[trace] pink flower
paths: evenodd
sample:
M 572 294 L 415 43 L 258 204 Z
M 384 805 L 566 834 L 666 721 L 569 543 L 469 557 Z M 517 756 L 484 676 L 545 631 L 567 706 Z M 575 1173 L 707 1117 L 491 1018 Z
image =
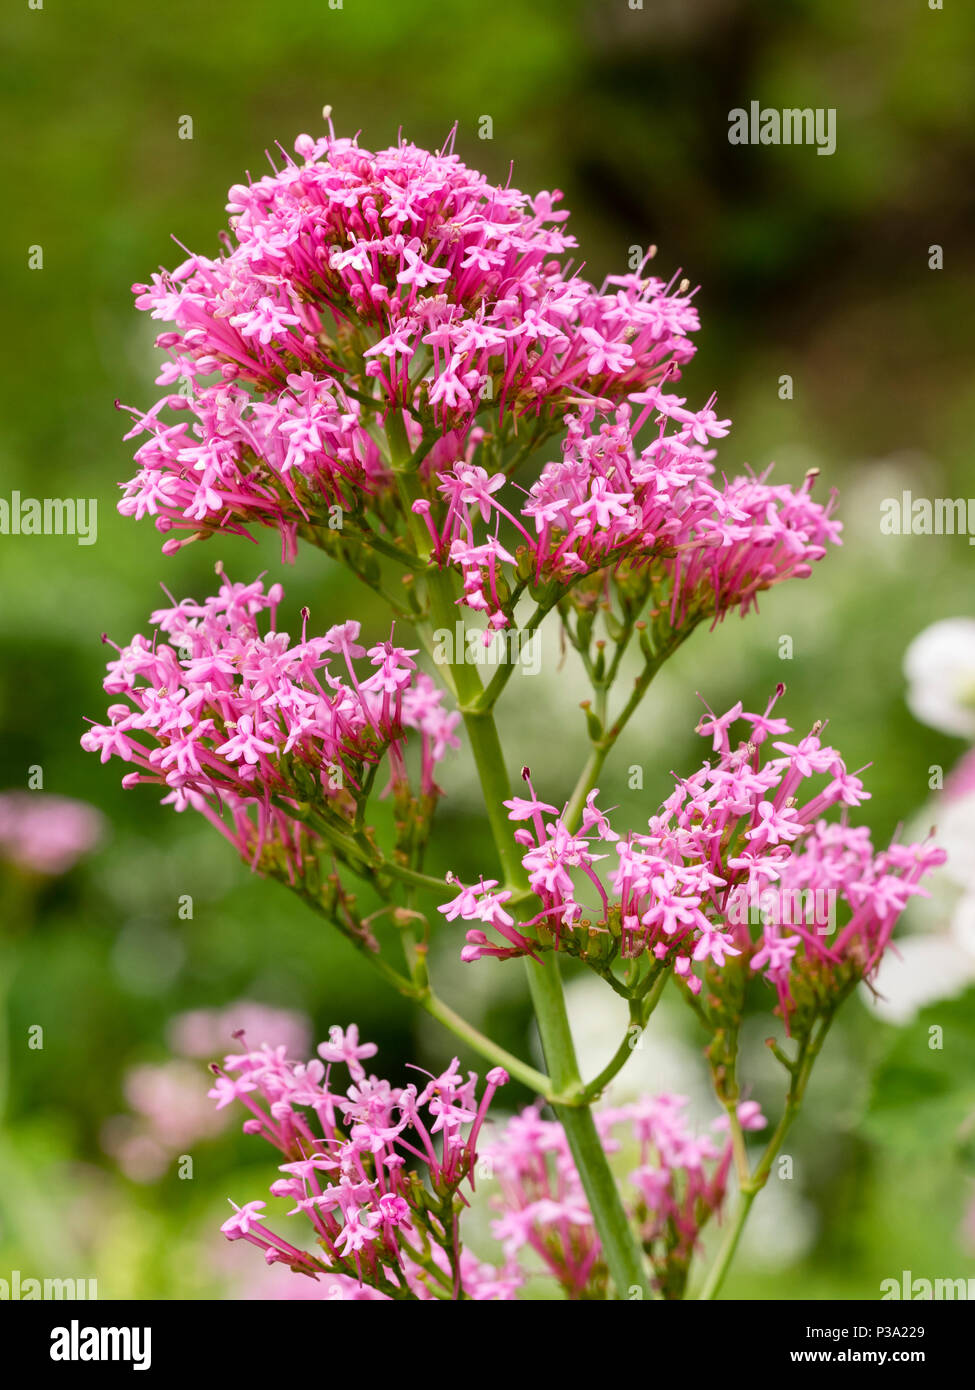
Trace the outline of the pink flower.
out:
M 289 314 L 283 307 L 276 305 L 268 296 L 263 296 L 257 302 L 255 308 L 230 317 L 229 321 L 234 326 L 240 328 L 242 338 L 257 337 L 259 342 L 266 347 L 274 338 L 280 339 L 289 336 L 287 330 L 291 327 L 299 325 L 301 321 L 297 315 Z
M 372 1043 L 359 1043 L 358 1027 L 352 1023 L 346 1031 L 337 1026 L 330 1028 L 328 1042 L 321 1043 L 318 1048 L 318 1053 L 325 1061 L 335 1063 L 341 1062 L 347 1066 L 353 1079 L 361 1079 L 366 1074 L 360 1060 L 377 1055 L 378 1047 Z
M 276 752 L 275 744 L 258 738 L 254 733 L 254 721 L 250 715 L 242 715 L 236 725 L 237 733 L 229 740 L 216 749 L 217 756 L 225 756 L 230 763 L 242 758 L 248 765 L 256 765 L 260 760 L 262 754 L 272 754 Z
M 473 545 L 470 510 L 483 524 L 502 514 L 529 536 L 505 500 L 505 473 L 488 473 L 469 457 L 487 423 L 512 436 L 520 416 L 560 419 L 569 403 L 588 398 L 613 406 L 635 392 L 664 405 L 659 386 L 692 356 L 698 317 L 691 298 L 650 275 L 611 277 L 598 288 L 562 262 L 574 246 L 552 192 L 531 199 L 512 187 L 498 188 L 447 150 L 433 155 L 406 142 L 375 154 L 331 134 L 318 142 L 302 135 L 281 171 L 230 191 L 232 234 L 218 259 L 198 256 L 136 288 L 136 307 L 174 325 L 157 340 L 168 356 L 158 380 L 171 391 L 144 414 L 134 410 L 138 468 L 119 505 L 124 514 L 155 517 L 167 551 L 216 529 L 244 535 L 252 524 L 278 529 L 285 558 L 293 558 L 299 532 L 316 543 L 329 508 L 374 510 L 374 522 L 385 531 L 398 491 L 374 427 L 392 409 L 401 413 L 412 445 L 423 435 L 433 446 L 423 474 L 431 500 L 452 469 L 460 491 L 450 493 L 447 514 L 430 520 L 440 562 L 461 536 Z M 632 487 L 618 486 L 599 469 L 565 505 L 582 519 L 572 552 L 551 559 L 561 573 L 585 563 L 574 547 L 600 552 L 597 529 L 611 525 L 621 536 L 639 527 Z M 709 406 L 678 418 L 681 436 L 702 442 L 725 431 Z M 419 347 L 432 356 L 432 371 L 419 375 L 409 369 Z
M 266 1219 L 262 1213 L 267 1204 L 262 1201 L 251 1201 L 240 1207 L 231 1201 L 234 1211 L 233 1216 L 223 1223 L 220 1229 L 230 1239 L 246 1238 L 256 1229 L 263 1229 L 260 1223 Z
M 217 1078 L 211 1090 L 206 1094 L 215 1101 L 217 1110 L 222 1109 L 247 1093 L 256 1090 L 255 1085 L 245 1077 L 233 1078 L 223 1075 Z

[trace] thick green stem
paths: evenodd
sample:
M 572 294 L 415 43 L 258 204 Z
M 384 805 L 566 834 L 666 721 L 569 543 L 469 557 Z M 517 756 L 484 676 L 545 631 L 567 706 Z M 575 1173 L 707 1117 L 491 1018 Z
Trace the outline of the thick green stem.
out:
M 637 1288 L 641 1297 L 649 1293 L 643 1258 L 626 1216 L 588 1105 L 555 1104 L 555 1112 L 564 1129 L 589 1202 L 611 1277 L 620 1297 L 627 1298 Z M 527 879 L 502 803 L 511 796 L 510 782 L 497 730 L 490 711 L 477 709 L 477 699 L 483 688 L 476 669 L 464 660 L 465 652 L 459 652 L 451 666 L 453 680 L 480 779 L 490 826 L 507 885 L 515 891 L 527 888 Z M 528 982 L 549 1076 L 557 1094 L 571 1095 L 582 1085 L 568 1021 L 557 959 L 553 956 L 543 965 L 527 960 Z M 455 616 L 450 576 L 431 568 L 427 581 L 432 621 L 449 627 Z
M 657 1004 L 669 977 L 667 970 L 661 970 L 645 996 L 630 999 L 630 1022 L 622 1041 L 611 1059 L 595 1078 L 585 1084 L 580 1094 L 580 1099 L 590 1102 L 597 1100 L 609 1084 L 628 1062 L 651 1015 Z
M 650 1295 L 642 1252 L 629 1223 L 588 1105 L 577 1100 L 582 1084 L 568 1021 L 557 961 L 553 955 L 544 966 L 527 960 L 528 981 L 548 1071 L 556 1094 L 571 1097 L 571 1104 L 554 1104 L 556 1115 L 563 1127 L 591 1209 L 609 1272 L 620 1298 Z M 466 649 L 454 650 L 448 671 L 470 741 L 492 835 L 508 888 L 517 893 L 528 889 L 527 877 L 502 804 L 511 794 L 510 780 L 492 712 L 484 707 L 484 689 L 476 668 L 466 660 Z M 413 459 L 396 467 L 398 484 L 419 556 L 429 562 L 426 580 L 430 623 L 453 634 L 458 616 L 452 575 L 431 562 L 429 537 L 419 518 L 412 513 L 412 503 L 423 496 Z M 402 420 L 391 421 L 395 452 L 403 459 Z
M 591 1208 L 613 1283 L 620 1297 L 626 1298 L 637 1288 L 641 1297 L 649 1293 L 642 1254 L 632 1232 L 595 1125 L 589 1103 L 568 1105 L 555 1104 L 555 1113 L 563 1127 Z M 552 954 L 542 966 L 531 960 L 525 961 L 529 987 L 547 1069 L 556 1093 L 570 1094 L 581 1088 L 581 1079 L 567 1015 L 557 957 Z M 525 883 L 524 871 L 501 804 L 510 796 L 510 785 L 494 721 L 480 714 L 465 716 L 499 856 L 508 882 L 518 889 Z M 491 807 L 497 807 L 502 814 L 491 816 Z

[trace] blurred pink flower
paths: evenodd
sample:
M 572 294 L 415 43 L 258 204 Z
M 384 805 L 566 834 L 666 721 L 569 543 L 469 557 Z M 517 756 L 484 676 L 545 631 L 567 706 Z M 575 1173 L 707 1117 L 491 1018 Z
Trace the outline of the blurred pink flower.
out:
M 159 1180 L 177 1157 L 195 1144 L 215 1137 L 227 1129 L 228 1115 L 215 1110 L 206 1096 L 211 1077 L 194 1061 L 223 1051 L 233 1039 L 245 1037 L 256 1046 L 283 1047 L 288 1054 L 306 1055 L 311 1041 L 311 1021 L 297 1012 L 274 1008 L 255 1001 L 241 1000 L 222 1009 L 197 1009 L 173 1017 L 166 1032 L 169 1047 L 181 1057 L 158 1064 L 142 1064 L 127 1070 L 122 1088 L 132 1113 L 112 1117 L 101 1130 L 102 1149 L 116 1160 L 123 1173 L 134 1182 L 147 1183 Z
M 52 876 L 67 873 L 81 857 L 92 850 L 101 838 L 104 826 L 103 818 L 95 808 L 85 803 L 68 798 L 29 791 L 9 791 L 0 794 L 0 856 L 26 871 Z
M 631 1104 L 604 1109 L 594 1116 L 606 1154 L 623 1152 L 630 1162 L 639 1161 L 628 1177 L 637 1195 L 627 1204 L 654 1269 L 655 1286 L 664 1297 L 681 1297 L 688 1265 L 704 1225 L 723 1210 L 732 1155 L 728 1116 L 722 1116 L 711 1124 L 711 1135 L 693 1135 L 685 1115 L 687 1097 L 667 1094 L 642 1096 Z M 570 1298 L 586 1297 L 606 1283 L 600 1243 L 576 1165 L 561 1124 L 543 1118 L 537 1103 L 512 1116 L 498 1138 L 482 1149 L 482 1165 L 501 1185 L 493 1204 L 500 1214 L 491 1229 L 503 1246 L 507 1269 L 517 1274 L 522 1253 L 533 1252 Z M 744 1131 L 762 1130 L 767 1123 L 757 1102 L 747 1101 L 738 1106 L 738 1118 Z
M 235 1034 L 243 1033 L 251 1046 L 284 1046 L 288 1054 L 305 1056 L 311 1045 L 312 1030 L 310 1019 L 296 1011 L 276 1008 L 259 1002 L 243 999 L 219 1009 L 203 1009 L 188 1011 L 175 1016 L 167 1027 L 167 1041 L 173 1052 L 188 1058 L 208 1059 L 224 1051 Z

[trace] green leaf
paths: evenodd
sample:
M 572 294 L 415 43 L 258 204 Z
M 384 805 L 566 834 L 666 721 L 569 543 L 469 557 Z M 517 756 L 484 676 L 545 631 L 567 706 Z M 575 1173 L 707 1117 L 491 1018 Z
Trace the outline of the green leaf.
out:
M 913 1156 L 950 1151 L 969 1167 L 975 1159 L 975 988 L 954 999 L 944 1000 L 923 1010 L 909 1026 L 898 1030 L 889 1051 L 876 1072 L 864 1123 L 866 1134 L 898 1153 Z

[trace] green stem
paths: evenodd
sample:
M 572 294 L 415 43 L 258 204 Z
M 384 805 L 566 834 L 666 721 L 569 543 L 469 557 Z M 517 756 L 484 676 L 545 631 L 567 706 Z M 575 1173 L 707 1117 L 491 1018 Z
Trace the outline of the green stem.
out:
M 591 1209 L 609 1272 L 619 1298 L 628 1298 L 635 1288 L 641 1298 L 651 1296 L 642 1254 L 631 1228 L 595 1124 L 589 1101 L 577 1090 L 577 1103 L 570 1107 L 554 1103 L 555 1113 L 565 1133 Z M 557 958 L 553 956 L 544 967 L 526 960 L 529 986 L 547 1066 L 557 1090 L 569 1091 L 582 1085 L 566 1010 Z
M 563 820 L 569 831 L 573 830 L 580 820 L 587 796 L 594 787 L 609 753 L 611 745 L 605 745 L 601 742 L 594 746 L 587 761 L 582 770 L 569 800 Z
M 642 1253 L 630 1227 L 588 1104 L 553 1102 L 556 1115 L 564 1130 L 589 1202 L 610 1274 L 619 1296 L 626 1299 L 634 1287 L 646 1296 L 650 1295 Z M 461 651 L 451 665 L 453 682 L 465 723 L 481 785 L 494 842 L 509 887 L 520 891 L 528 886 L 517 845 L 512 838 L 503 803 L 512 793 L 497 729 L 490 711 L 476 707 L 483 688 L 477 670 L 465 661 Z M 582 1083 L 569 1026 L 557 960 L 553 955 L 545 965 L 526 960 L 529 986 L 548 1072 L 557 1094 L 574 1098 Z M 451 575 L 431 566 L 427 579 L 431 618 L 437 625 L 451 627 L 455 619 Z
M 543 1097 L 551 1104 L 557 1104 L 557 1095 L 551 1078 L 528 1065 L 481 1033 L 431 991 L 426 995 L 421 997 L 419 1002 L 426 1011 L 462 1041 L 493 1063 L 502 1067 L 514 1078 L 533 1092 Z
M 397 970 L 379 955 L 364 945 L 353 942 L 364 958 L 400 994 L 416 1003 L 468 1046 L 489 1061 L 504 1068 L 512 1077 L 550 1103 L 576 1104 L 574 1096 L 562 1097 L 550 1077 L 525 1063 L 481 1032 L 438 997 L 428 983 L 418 983 Z M 321 907 L 311 899 L 306 899 L 317 911 L 322 911 Z
M 756 1190 L 741 1192 L 735 1216 L 728 1228 L 714 1264 L 709 1272 L 706 1282 L 699 1296 L 699 1300 L 710 1301 L 715 1299 L 723 1282 L 737 1249 L 744 1226 L 758 1191 Z
M 588 1200 L 610 1274 L 619 1296 L 626 1299 L 634 1287 L 644 1296 L 651 1294 L 642 1253 L 631 1229 L 588 1105 L 576 1103 L 582 1085 L 567 1016 L 557 961 L 552 957 L 546 966 L 527 960 L 528 981 L 549 1076 L 557 1094 L 571 1098 L 571 1104 L 553 1102 L 556 1116 L 562 1124 Z M 527 878 L 502 805 L 511 794 L 505 759 L 491 711 L 480 706 L 484 688 L 475 667 L 465 660 L 466 651 L 454 652 L 449 672 L 471 745 L 494 842 L 508 887 L 517 892 L 528 889 Z M 419 450 L 405 459 L 403 419 L 391 417 L 387 424 L 393 448 L 403 462 L 394 466 L 404 508 L 410 521 L 418 556 L 429 562 L 426 578 L 430 621 L 452 632 L 457 619 L 453 575 L 430 562 L 430 539 L 419 518 L 412 513 L 412 503 L 423 496 L 417 472 Z
M 580 1100 L 591 1102 L 597 1100 L 608 1085 L 622 1069 L 630 1058 L 640 1033 L 644 1030 L 669 978 L 667 970 L 661 970 L 645 997 L 630 999 L 630 1023 L 619 1046 L 611 1059 L 598 1075 L 585 1085 L 579 1095 Z M 633 1036 L 633 1029 L 638 1030 L 637 1037 Z
M 423 888 L 442 896 L 447 887 L 446 881 L 381 856 L 369 855 L 361 844 L 347 835 L 334 824 L 311 811 L 306 811 L 278 797 L 271 797 L 272 804 L 279 806 L 314 830 L 328 846 L 341 856 L 352 872 L 365 881 L 373 882 L 386 874 L 412 886 Z
M 633 690 L 625 706 L 610 728 L 598 739 L 593 742 L 592 751 L 570 798 L 564 820 L 571 830 L 581 815 L 587 795 L 592 790 L 615 743 L 642 701 L 654 677 L 664 663 L 691 633 L 699 620 L 695 618 L 669 634 L 669 639 L 655 652 L 646 654 L 644 669 L 635 680 Z
M 539 602 L 523 626 L 515 630 L 519 644 L 512 659 L 501 665 L 479 697 L 479 707 L 491 712 L 501 695 L 517 666 L 517 654 L 526 637 L 530 638 L 538 630 L 545 618 L 555 605 L 551 603 L 544 605 Z
M 375 868 L 375 872 L 380 874 L 387 873 L 407 884 L 432 891 L 442 896 L 447 887 L 445 880 L 433 876 L 400 864 L 395 861 L 383 858 Z
M 719 1293 L 735 1253 L 754 1200 L 767 1182 L 774 1160 L 800 1108 L 812 1069 L 832 1022 L 831 1014 L 823 1018 L 814 1038 L 811 1034 L 800 1047 L 796 1060 L 790 1067 L 792 1077 L 782 1116 L 753 1173 L 740 1184 L 740 1198 L 736 1212 L 699 1296 L 700 1301 L 714 1300 Z

